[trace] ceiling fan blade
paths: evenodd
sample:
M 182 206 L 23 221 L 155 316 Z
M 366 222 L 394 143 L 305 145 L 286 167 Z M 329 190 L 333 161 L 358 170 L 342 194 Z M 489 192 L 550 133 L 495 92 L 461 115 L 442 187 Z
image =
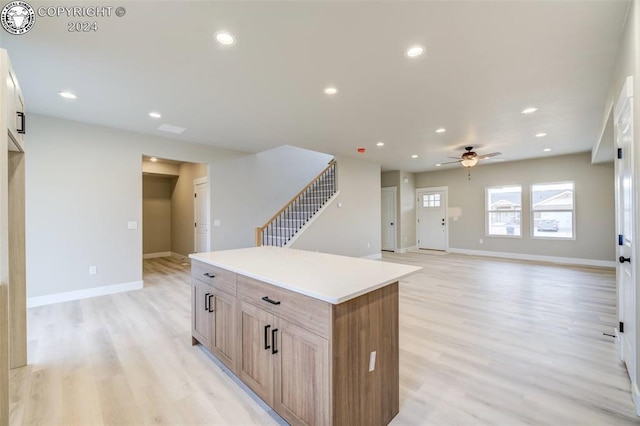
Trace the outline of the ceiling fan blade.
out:
M 491 153 L 483 155 L 478 156 L 478 159 L 481 160 L 490 158 L 501 155 L 503 154 L 500 152 L 493 152 L 495 153 Z
M 449 162 L 439 163 L 442 165 L 451 164 L 458 163 L 459 163 L 463 160 L 456 160 L 458 161 L 453 161 Z
M 460 160 L 460 157 L 455 157 L 449 156 L 446 158 L 457 159 L 455 160 Z

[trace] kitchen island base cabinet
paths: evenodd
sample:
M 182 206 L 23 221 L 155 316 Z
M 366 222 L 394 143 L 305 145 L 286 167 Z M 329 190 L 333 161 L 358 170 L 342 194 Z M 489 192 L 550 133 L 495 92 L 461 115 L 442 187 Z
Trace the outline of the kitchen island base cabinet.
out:
M 230 369 L 235 372 L 235 354 L 237 345 L 236 330 L 236 297 L 218 288 L 219 284 L 215 281 L 215 276 L 211 273 L 210 283 L 202 281 L 199 275 L 192 277 L 192 345 L 199 343 L 205 347 Z
M 232 371 L 285 420 L 293 425 L 356 425 L 379 426 L 388 424 L 399 412 L 399 355 L 398 280 L 420 269 L 415 267 L 278 248 L 259 247 L 191 255 L 194 283 L 203 276 L 224 276 L 223 282 L 215 284 L 218 278 L 212 278 L 212 285 L 227 288 L 233 283 L 234 294 L 223 300 L 216 296 L 217 288 L 194 288 L 194 308 L 203 310 L 207 292 L 213 292 L 214 305 L 208 307 L 228 319 L 235 311 L 235 332 L 230 332 L 231 318 L 225 324 L 218 318 L 214 319 L 208 347 L 216 357 L 235 367 Z M 209 264 L 218 269 L 216 273 L 206 272 Z M 351 289 L 347 296 L 340 296 L 343 288 Z M 197 326 L 192 336 L 199 341 Z M 268 266 L 288 264 L 292 268 Z M 194 325 L 199 314 L 194 309 Z M 309 284 L 309 280 L 315 278 L 317 284 Z M 337 296 L 324 296 L 333 291 Z M 225 336 L 218 341 L 215 336 Z M 262 274 L 255 271 L 269 271 Z

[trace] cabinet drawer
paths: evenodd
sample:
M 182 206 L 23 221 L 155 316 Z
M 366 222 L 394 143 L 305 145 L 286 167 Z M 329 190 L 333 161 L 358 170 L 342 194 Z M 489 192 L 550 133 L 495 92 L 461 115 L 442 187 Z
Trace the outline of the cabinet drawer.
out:
M 281 318 L 297 324 L 302 327 L 325 338 L 329 338 L 330 322 L 330 307 L 328 303 L 256 280 L 242 275 L 237 275 L 237 292 L 238 298 L 252 304 Z M 262 299 L 267 296 L 270 300 L 281 303 L 275 304 Z
M 192 259 L 191 264 L 191 273 L 193 278 L 206 283 L 218 289 L 236 296 L 236 273 L 226 270 Z

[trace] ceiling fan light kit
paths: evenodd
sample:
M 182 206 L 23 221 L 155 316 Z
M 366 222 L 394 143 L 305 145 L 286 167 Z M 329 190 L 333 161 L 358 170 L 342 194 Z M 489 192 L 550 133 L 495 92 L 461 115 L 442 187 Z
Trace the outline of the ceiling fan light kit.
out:
M 465 147 L 466 152 L 462 154 L 461 158 L 456 161 L 438 164 L 447 164 L 460 163 L 464 167 L 469 169 L 477 164 L 479 160 L 483 160 L 497 156 L 501 155 L 500 151 L 480 156 L 474 151 L 472 146 Z M 470 170 L 469 172 L 469 180 L 470 178 Z

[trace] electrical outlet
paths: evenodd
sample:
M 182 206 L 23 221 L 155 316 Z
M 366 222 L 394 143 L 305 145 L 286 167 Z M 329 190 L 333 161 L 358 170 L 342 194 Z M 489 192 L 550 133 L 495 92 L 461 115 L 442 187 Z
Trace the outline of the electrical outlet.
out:
M 138 228 L 138 224 L 137 221 L 129 221 L 128 224 L 128 229 L 133 230 L 137 229 Z
M 371 243 L 369 241 L 367 244 L 367 248 L 370 248 L 371 247 Z
M 97 274 L 97 267 L 95 266 L 90 266 L 89 269 L 89 273 L 90 275 L 94 275 Z
M 479 239 L 479 243 L 482 244 L 483 244 L 483 239 Z

